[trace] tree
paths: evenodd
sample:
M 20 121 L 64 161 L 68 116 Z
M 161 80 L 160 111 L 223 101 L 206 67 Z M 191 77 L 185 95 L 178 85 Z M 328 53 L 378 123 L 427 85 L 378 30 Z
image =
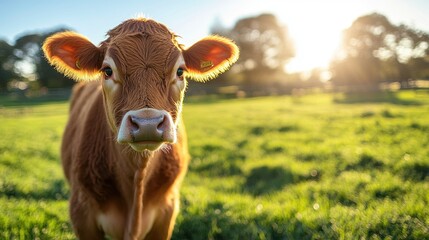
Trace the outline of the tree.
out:
M 374 13 L 374 14 L 363 16 L 354 21 L 352 25 L 343 32 L 342 49 L 337 60 L 333 62 L 333 67 L 332 71 L 333 75 L 332 82 L 337 85 L 343 85 L 352 86 L 355 88 L 358 86 L 365 86 L 365 88 L 378 88 L 379 81 L 381 78 L 381 59 L 374 56 L 374 53 L 382 49 L 384 45 L 383 42 L 388 32 L 394 32 L 394 26 L 389 22 L 387 18 L 380 14 Z
M 407 82 L 413 75 L 412 65 L 413 59 L 420 58 L 424 58 L 428 53 L 429 36 L 425 33 L 411 28 L 405 25 L 401 25 L 397 26 L 393 24 L 384 16 L 377 13 L 363 16 L 356 19 L 350 27 L 344 31 L 343 35 L 342 48 L 338 55 L 337 59 L 332 62 L 331 66 L 331 70 L 333 74 L 332 82 L 336 85 L 342 85 L 377 89 L 380 82 L 392 81 Z
M 14 66 L 15 60 L 13 52 L 14 52 L 14 47 L 3 40 L 0 40 L 0 90 L 4 90 L 7 88 L 8 82 L 15 78 L 18 78 L 18 74 L 14 71 Z
M 408 64 L 412 70 L 411 77 L 414 79 L 420 79 L 418 78 L 425 79 L 429 79 L 429 56 L 428 53 L 425 57 L 421 57 L 415 58 L 410 59 L 409 63 Z
M 59 73 L 46 61 L 42 51 L 41 50 L 42 45 L 46 38 L 55 33 L 65 31 L 68 29 L 57 29 L 57 30 L 43 34 L 39 33 L 33 34 L 29 34 L 21 37 L 16 40 L 15 46 L 15 55 L 20 62 L 24 62 L 25 64 L 33 67 L 33 73 L 25 73 L 27 78 L 29 77 L 34 79 L 38 81 L 40 86 L 50 88 L 71 87 L 74 83 L 72 80 L 66 77 Z
M 244 75 L 244 79 L 249 83 L 255 85 L 259 85 L 263 81 L 269 80 L 270 76 L 274 76 L 280 72 L 283 73 L 283 69 L 285 64 L 290 58 L 294 56 L 294 48 L 291 39 L 289 38 L 287 28 L 279 24 L 277 18 L 271 14 L 264 14 L 254 17 L 245 18 L 238 21 L 228 35 L 236 42 L 240 49 L 240 59 L 237 63 Z

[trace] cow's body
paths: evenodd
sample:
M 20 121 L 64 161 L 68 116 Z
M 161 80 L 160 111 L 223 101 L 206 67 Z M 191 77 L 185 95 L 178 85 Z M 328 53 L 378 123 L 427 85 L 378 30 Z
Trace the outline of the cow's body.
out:
M 145 180 L 144 198 L 143 203 L 144 209 L 141 230 L 144 235 L 152 233 L 162 239 L 166 238 L 174 223 L 170 223 L 170 219 L 177 214 L 179 201 L 179 186 L 188 166 L 188 158 L 186 140 L 186 135 L 183 124 L 178 125 L 178 142 L 170 145 L 163 151 L 158 151 L 149 159 L 145 159 L 133 152 L 127 152 L 122 145 L 118 145 L 114 135 L 109 128 L 103 106 L 103 97 L 99 81 L 79 84 L 74 89 L 70 109 L 70 117 L 64 135 L 62 145 L 62 158 L 64 171 L 67 178 L 72 184 L 72 193 L 70 214 L 76 228 L 87 228 L 93 224 L 94 233 L 86 230 L 79 236 L 83 239 L 96 239 L 95 236 L 102 237 L 105 233 L 116 239 L 121 239 L 133 205 L 134 185 L 134 176 L 136 171 L 145 161 L 149 163 L 145 170 L 151 174 Z M 86 212 L 78 211 L 82 207 L 86 208 Z M 166 221 L 171 226 L 165 225 Z M 119 162 L 122 166 L 116 166 Z
M 61 151 L 64 172 L 71 186 L 70 207 L 70 215 L 76 235 L 81 239 L 102 239 L 107 235 L 114 239 L 170 239 L 178 211 L 180 186 L 187 169 L 188 159 L 186 134 L 181 117 L 182 102 L 186 84 L 184 75 L 202 81 L 215 77 L 238 59 L 238 49 L 233 43 L 226 39 L 214 36 L 203 39 L 187 49 L 176 42 L 176 36 L 163 25 L 155 21 L 141 18 L 128 20 L 108 32 L 108 38 L 97 47 L 82 36 L 71 32 L 60 33 L 48 38 L 44 45 L 43 49 L 50 63 L 61 72 L 79 81 L 86 81 L 75 86 L 72 95 L 69 120 L 64 133 Z

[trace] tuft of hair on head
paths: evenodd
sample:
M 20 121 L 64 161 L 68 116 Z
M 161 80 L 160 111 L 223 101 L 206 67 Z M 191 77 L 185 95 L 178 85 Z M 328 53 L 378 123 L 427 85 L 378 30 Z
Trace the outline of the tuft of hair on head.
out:
M 212 35 L 204 38 L 194 44 L 190 47 L 182 50 L 187 69 L 186 76 L 198 82 L 204 82 L 213 79 L 230 68 L 239 58 L 239 49 L 233 41 L 227 38 L 216 35 Z
M 151 19 L 150 17 L 143 13 L 138 13 L 134 15 L 133 18 L 133 19 L 138 20 L 144 20 L 142 21 L 146 20 Z

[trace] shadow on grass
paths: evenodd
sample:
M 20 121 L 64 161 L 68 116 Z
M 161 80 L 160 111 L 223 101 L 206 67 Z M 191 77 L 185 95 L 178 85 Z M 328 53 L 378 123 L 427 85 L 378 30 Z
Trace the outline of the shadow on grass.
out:
M 0 189 L 0 196 L 4 196 L 8 198 L 22 199 L 43 200 L 64 200 L 68 199 L 69 192 L 64 180 L 56 180 L 51 183 L 49 189 L 39 190 L 33 190 L 29 192 L 23 192 L 16 184 L 10 183 L 3 183 Z
M 256 196 L 268 194 L 273 192 L 278 191 L 288 185 L 297 183 L 306 180 L 310 179 L 308 176 L 298 175 L 289 170 L 282 167 L 271 167 L 263 166 L 252 169 L 250 173 L 247 177 L 243 187 L 244 190 Z
M 366 170 L 380 170 L 384 167 L 384 163 L 368 153 L 364 153 L 360 156 L 358 161 L 354 163 L 350 163 L 345 166 L 345 170 L 349 171 L 352 170 L 361 170 L 359 171 Z
M 218 162 L 214 162 L 206 164 L 201 165 L 197 167 L 194 167 L 194 171 L 205 174 L 212 177 L 219 176 L 221 177 L 238 175 L 242 174 L 242 171 L 240 167 L 236 163 L 227 161 L 225 161 L 220 163 Z
M 274 213 L 262 212 L 258 214 L 252 214 L 253 209 L 248 209 L 248 211 L 243 213 L 243 210 L 239 210 L 236 205 L 224 202 L 214 201 L 200 208 L 196 212 L 194 207 L 192 212 L 187 212 L 188 207 L 183 207 L 174 230 L 172 239 L 248 239 L 311 239 L 318 235 L 321 240 L 323 235 L 327 239 L 338 239 L 339 237 L 332 226 L 332 222 L 327 219 L 319 218 L 313 221 L 304 221 L 292 216 Z
M 426 181 L 429 177 L 429 164 L 424 162 L 412 162 L 408 163 L 409 162 L 402 164 L 403 165 L 399 167 L 398 172 L 402 177 L 405 180 L 409 180 L 413 181 L 418 182 Z
M 399 97 L 397 93 L 393 92 L 355 92 L 351 93 L 345 93 L 340 96 L 336 96 L 334 99 L 334 102 L 340 104 L 349 104 L 372 103 L 389 103 L 397 105 L 414 106 L 418 106 L 423 104 L 419 101 L 414 99 L 403 99 Z
M 217 177 L 238 175 L 242 174 L 241 166 L 241 162 L 246 159 L 246 155 L 240 150 L 235 151 L 231 151 L 227 149 L 223 146 L 215 144 L 209 144 L 202 145 L 199 152 L 191 155 L 195 158 L 203 159 L 202 161 L 197 163 L 191 164 L 189 168 L 198 173 L 213 177 Z M 246 145 L 248 141 L 243 141 L 239 143 L 242 147 Z

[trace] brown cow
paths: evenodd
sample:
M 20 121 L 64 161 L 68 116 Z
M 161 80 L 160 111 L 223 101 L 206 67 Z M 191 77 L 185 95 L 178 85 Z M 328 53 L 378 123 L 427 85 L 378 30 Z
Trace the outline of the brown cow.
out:
M 72 32 L 58 33 L 48 38 L 44 44 L 43 49 L 48 60 L 60 72 L 80 82 L 73 90 L 69 120 L 64 133 L 61 151 L 64 172 L 71 186 L 70 207 L 70 214 L 76 236 L 81 239 L 102 239 L 106 236 L 116 239 L 170 239 L 178 211 L 179 199 L 179 188 L 187 169 L 188 159 L 186 134 L 181 116 L 182 102 L 186 85 L 185 77 L 189 77 L 197 81 L 209 80 L 224 71 L 238 59 L 238 48 L 230 40 L 216 36 L 208 36 L 186 49 L 176 41 L 176 35 L 168 30 L 164 25 L 149 19 L 140 18 L 127 20 L 108 32 L 108 38 L 97 47 L 84 37 Z

